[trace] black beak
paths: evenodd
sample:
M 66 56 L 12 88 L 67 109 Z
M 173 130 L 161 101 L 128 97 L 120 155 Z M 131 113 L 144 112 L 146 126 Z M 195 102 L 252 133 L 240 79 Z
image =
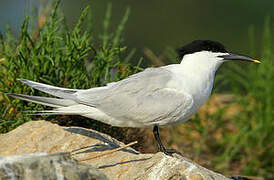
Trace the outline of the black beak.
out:
M 217 56 L 225 59 L 223 60 L 234 60 L 247 61 L 257 63 L 262 63 L 258 60 L 256 60 L 248 56 L 244 55 L 242 55 L 234 53 L 230 53 L 227 55 L 226 55 Z

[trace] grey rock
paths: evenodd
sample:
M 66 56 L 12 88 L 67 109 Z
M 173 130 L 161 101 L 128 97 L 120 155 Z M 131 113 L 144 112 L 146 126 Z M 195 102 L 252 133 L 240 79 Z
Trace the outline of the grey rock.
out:
M 92 179 L 95 180 L 107 180 L 107 176 L 95 168 L 90 165 L 79 164 L 76 160 L 72 159 L 67 153 L 59 153 L 50 155 L 46 153 L 37 153 L 35 154 L 18 155 L 10 156 L 0 156 L 0 180 L 31 180 L 48 179 L 52 180 L 59 179 L 82 180 Z
M 208 179 L 213 180 L 229 180 L 222 175 L 209 170 L 199 165 L 184 157 L 179 156 L 171 157 L 159 152 L 155 154 L 141 154 L 130 147 L 111 153 L 100 156 L 104 153 L 124 145 L 124 144 L 105 134 L 89 129 L 74 127 L 61 127 L 46 121 L 33 121 L 24 124 L 16 129 L 6 134 L 0 135 L 0 155 L 14 155 L 45 152 L 49 154 L 63 152 L 74 152 L 73 157 L 79 161 L 84 159 L 91 158 L 84 162 L 86 162 L 106 174 L 108 178 L 113 179 L 125 180 L 134 179 L 154 180 L 175 179 L 204 180 Z

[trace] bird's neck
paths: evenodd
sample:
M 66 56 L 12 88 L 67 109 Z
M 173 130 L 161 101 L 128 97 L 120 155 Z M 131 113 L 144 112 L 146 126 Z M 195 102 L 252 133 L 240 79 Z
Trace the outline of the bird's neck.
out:
M 192 75 L 194 75 L 194 73 L 197 75 L 201 75 L 201 74 L 205 75 L 215 73 L 222 63 L 221 61 L 218 61 L 212 58 L 212 59 L 208 57 L 204 56 L 200 57 L 192 56 L 188 56 L 184 57 L 180 64 L 183 69 L 188 73 Z
M 221 64 L 221 63 L 212 62 L 208 61 L 200 62 L 204 60 L 203 59 L 199 59 L 199 61 L 191 59 L 184 59 L 181 63 L 179 69 L 182 78 L 183 84 L 184 91 L 186 91 L 194 97 L 196 104 L 194 105 L 198 108 L 207 100 L 210 95 L 212 91 L 215 74 L 215 73 Z M 187 81 L 188 83 L 185 82 Z
M 182 78 L 187 79 L 189 83 L 188 86 L 191 94 L 198 94 L 203 92 L 204 91 L 211 93 L 211 92 L 213 85 L 215 74 L 216 70 L 218 69 L 219 65 L 213 64 L 212 63 L 209 67 L 207 63 L 207 67 L 203 66 L 203 64 L 195 63 L 192 62 L 194 61 L 185 61 L 180 64 L 180 73 L 182 76 Z

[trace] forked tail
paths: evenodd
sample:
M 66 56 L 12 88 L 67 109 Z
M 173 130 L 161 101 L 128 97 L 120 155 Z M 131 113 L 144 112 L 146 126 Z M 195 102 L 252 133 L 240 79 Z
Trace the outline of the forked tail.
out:
M 52 110 L 36 111 L 28 111 L 28 112 L 33 114 L 34 115 L 41 115 L 45 114 L 50 115 L 56 115 L 61 114 L 76 115 L 74 114 L 82 115 L 86 114 L 91 107 L 84 105 L 78 103 L 73 100 L 75 98 L 73 94 L 82 90 L 69 89 L 65 88 L 61 88 L 53 86 L 35 82 L 28 80 L 22 79 L 18 79 L 25 84 L 30 86 L 35 89 L 37 89 L 46 93 L 59 97 L 59 98 L 44 97 L 38 96 L 32 96 L 21 94 L 6 93 L 8 96 L 35 103 L 48 106 L 50 107 L 54 107 L 54 109 Z

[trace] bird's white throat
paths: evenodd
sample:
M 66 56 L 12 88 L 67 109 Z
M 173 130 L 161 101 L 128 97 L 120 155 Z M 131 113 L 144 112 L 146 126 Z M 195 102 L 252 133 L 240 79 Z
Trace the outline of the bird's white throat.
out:
M 204 104 L 210 95 L 212 91 L 214 81 L 215 73 L 220 66 L 223 62 L 222 58 L 218 58 L 219 55 L 222 55 L 226 53 L 214 53 L 206 51 L 201 51 L 203 52 L 192 53 L 194 54 L 185 55 L 181 62 L 179 66 L 177 66 L 177 72 L 181 74 L 180 75 L 182 78 L 181 88 L 186 92 L 190 94 L 194 97 L 195 101 L 195 105 L 196 105 L 198 109 L 202 104 Z
M 207 51 L 200 51 L 202 52 L 198 52 L 191 54 L 185 55 L 182 60 L 180 64 L 184 67 L 184 70 L 189 71 L 193 71 L 197 73 L 197 74 L 213 72 L 215 73 L 220 66 L 224 61 L 223 62 L 223 58 L 217 57 L 221 55 L 225 55 L 228 53 L 215 53 Z

